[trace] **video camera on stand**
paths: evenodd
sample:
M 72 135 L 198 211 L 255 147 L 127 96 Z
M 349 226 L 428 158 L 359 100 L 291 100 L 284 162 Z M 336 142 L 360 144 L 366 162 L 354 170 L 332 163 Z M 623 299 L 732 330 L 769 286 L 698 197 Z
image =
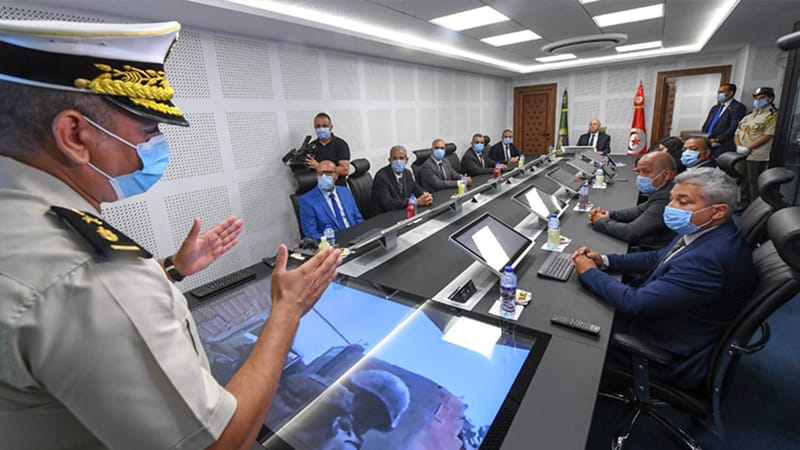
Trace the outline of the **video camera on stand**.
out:
M 311 143 L 312 136 L 307 135 L 300 147 L 292 149 L 282 157 L 282 162 L 290 168 L 297 182 L 297 188 L 296 193 L 301 194 L 305 192 L 316 184 L 316 173 L 306 166 L 306 160 L 308 156 L 316 156 L 317 143 Z

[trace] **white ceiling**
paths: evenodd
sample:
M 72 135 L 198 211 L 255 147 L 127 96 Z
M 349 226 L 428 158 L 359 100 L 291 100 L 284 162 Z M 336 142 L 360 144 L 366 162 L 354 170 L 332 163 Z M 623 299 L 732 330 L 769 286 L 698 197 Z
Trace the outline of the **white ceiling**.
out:
M 35 0 L 29 3 L 100 13 L 112 16 L 158 21 L 175 19 L 190 27 L 308 45 L 512 78 L 528 73 L 655 57 L 662 55 L 734 50 L 749 44 L 774 43 L 777 38 L 792 31 L 792 24 L 800 19 L 800 0 L 600 0 L 584 5 L 577 0 L 138 0 Z M 602 33 L 624 33 L 628 35 L 627 44 L 661 40 L 665 49 L 624 55 L 622 60 L 614 49 L 578 54 L 580 60 L 549 64 L 537 63 L 534 58 L 547 55 L 540 50 L 543 45 L 561 39 Z M 429 23 L 430 19 L 488 5 L 509 17 L 509 21 L 457 32 Z M 660 3 L 665 5 L 665 17 L 642 22 L 599 28 L 591 16 Z M 530 28 L 543 39 L 497 48 L 481 42 L 481 38 Z

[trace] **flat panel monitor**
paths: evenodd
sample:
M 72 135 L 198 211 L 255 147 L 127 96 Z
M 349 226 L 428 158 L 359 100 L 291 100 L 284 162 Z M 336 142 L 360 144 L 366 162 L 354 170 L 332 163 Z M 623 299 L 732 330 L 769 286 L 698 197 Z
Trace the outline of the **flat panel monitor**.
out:
M 566 154 L 578 154 L 585 151 L 590 151 L 594 152 L 595 150 L 596 149 L 592 146 L 562 146 L 562 151 Z
M 459 248 L 482 264 L 492 270 L 495 274 L 500 275 L 506 266 L 515 266 L 517 261 L 523 257 L 531 247 L 532 240 L 496 218 L 489 213 L 485 213 L 451 235 L 449 239 Z
M 563 212 L 566 205 L 553 195 L 545 193 L 534 186 L 531 186 L 526 189 L 512 196 L 512 199 L 540 218 L 547 220 L 553 212 L 560 216 Z
M 430 449 L 497 448 L 503 439 L 535 373 L 550 336 L 533 330 L 506 328 L 465 311 L 456 312 L 416 297 L 343 278 L 331 284 L 315 307 L 303 317 L 282 372 L 280 384 L 257 442 L 269 450 L 342 449 L 382 450 L 387 449 Z M 192 310 L 213 374 L 220 384 L 226 384 L 247 358 L 271 309 L 270 280 L 264 277 Z
M 579 170 L 589 177 L 595 174 L 596 169 L 595 165 L 584 160 L 580 158 L 575 158 L 566 162 L 567 164 Z
M 561 167 L 557 167 L 557 168 L 550 170 L 546 173 L 546 176 L 556 182 L 570 190 L 573 194 L 578 192 L 580 185 L 585 181 Z

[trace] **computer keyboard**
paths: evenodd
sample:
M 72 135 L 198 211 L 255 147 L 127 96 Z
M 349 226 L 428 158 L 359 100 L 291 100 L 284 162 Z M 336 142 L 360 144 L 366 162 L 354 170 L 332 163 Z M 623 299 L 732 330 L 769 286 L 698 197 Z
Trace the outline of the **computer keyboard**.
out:
M 247 269 L 243 269 L 227 275 L 197 288 L 191 291 L 192 295 L 198 298 L 203 298 L 217 293 L 235 285 L 239 284 L 256 277 L 255 273 Z
M 574 268 L 572 263 L 570 254 L 555 252 L 551 252 L 539 269 L 537 273 L 540 276 L 554 279 L 562 281 L 568 280 Z

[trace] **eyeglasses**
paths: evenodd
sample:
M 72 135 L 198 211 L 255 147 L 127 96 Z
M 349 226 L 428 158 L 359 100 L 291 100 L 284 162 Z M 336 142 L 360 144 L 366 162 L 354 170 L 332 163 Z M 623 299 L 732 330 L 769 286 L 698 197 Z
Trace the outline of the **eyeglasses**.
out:
M 445 150 L 445 148 L 443 147 L 435 147 L 434 150 Z

